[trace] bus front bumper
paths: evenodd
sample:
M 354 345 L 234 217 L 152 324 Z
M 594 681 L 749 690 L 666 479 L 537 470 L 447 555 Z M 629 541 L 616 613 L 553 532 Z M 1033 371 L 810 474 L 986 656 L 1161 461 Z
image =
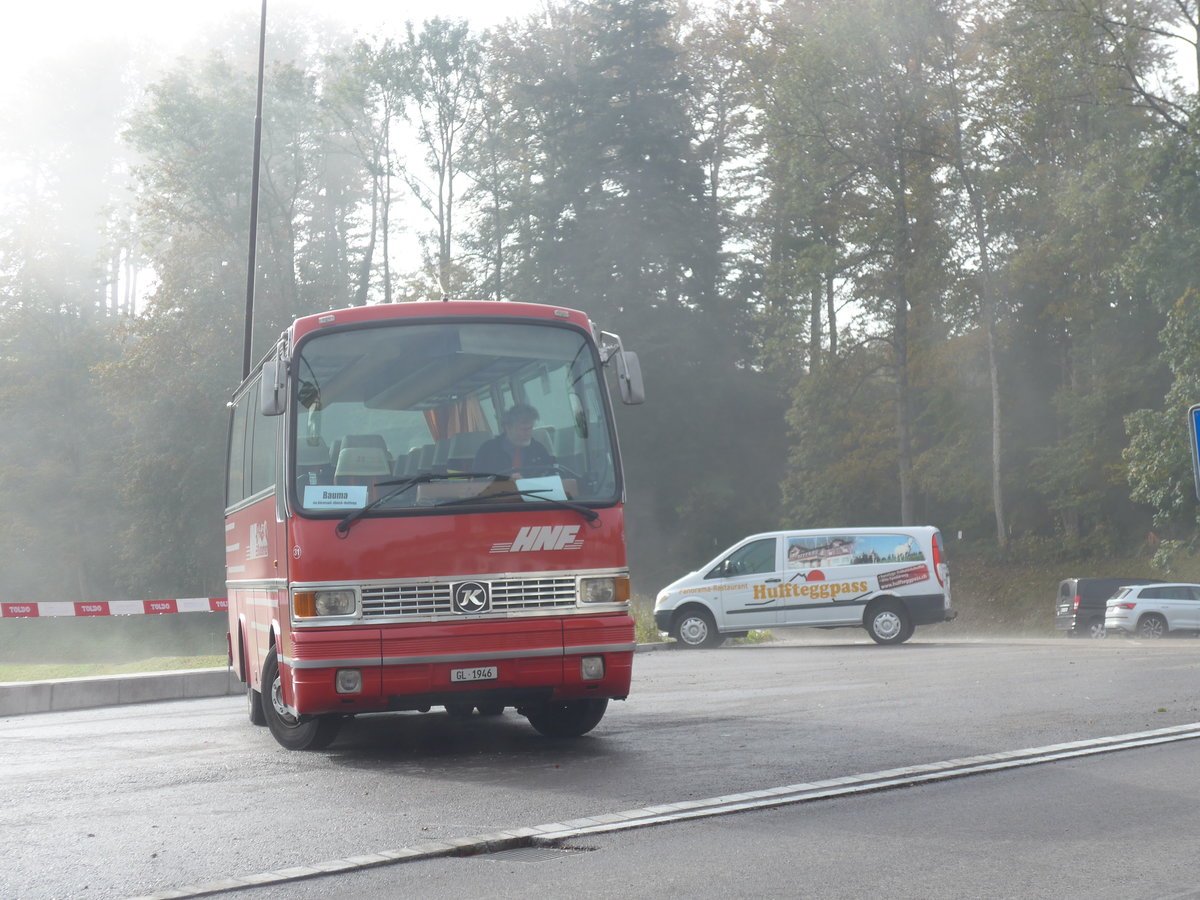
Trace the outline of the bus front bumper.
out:
M 449 704 L 522 707 L 552 700 L 591 698 L 625 699 L 629 692 L 635 646 L 633 620 L 627 614 L 520 620 L 486 620 L 458 623 L 418 624 L 378 628 L 343 628 L 293 632 L 293 642 L 281 664 L 286 702 L 300 715 L 428 709 Z

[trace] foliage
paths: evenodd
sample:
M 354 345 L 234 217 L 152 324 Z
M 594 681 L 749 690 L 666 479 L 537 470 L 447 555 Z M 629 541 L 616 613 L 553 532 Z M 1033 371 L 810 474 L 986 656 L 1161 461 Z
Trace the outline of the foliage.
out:
M 1200 159 L 1195 100 L 1176 76 L 1164 25 L 1195 30 L 1194 4 L 1151 1 L 1118 7 L 1035 0 L 792 0 L 766 5 L 719 2 L 697 7 L 672 0 L 564 0 L 485 34 L 440 18 L 355 42 L 295 22 L 282 31 L 268 72 L 252 356 L 257 359 L 295 316 L 329 307 L 442 296 L 530 300 L 579 307 L 641 354 L 650 396 L 646 408 L 617 410 L 629 486 L 631 559 L 642 589 L 652 589 L 746 533 L 778 526 L 922 521 L 1012 547 L 1051 546 L 1060 554 L 1138 545 L 1153 525 L 1169 548 L 1190 546 L 1198 526 L 1181 416 L 1200 396 L 1200 271 Z M 28 144 L 0 143 L 15 183 L 0 211 L 1 497 L 22 513 L 7 532 L 0 575 L 12 591 L 84 597 L 95 591 L 145 596 L 219 591 L 225 400 L 240 378 L 254 78 L 245 47 L 228 35 L 200 58 L 182 59 L 150 80 L 115 56 L 85 60 L 89 79 L 43 78 L 60 99 L 26 109 Z

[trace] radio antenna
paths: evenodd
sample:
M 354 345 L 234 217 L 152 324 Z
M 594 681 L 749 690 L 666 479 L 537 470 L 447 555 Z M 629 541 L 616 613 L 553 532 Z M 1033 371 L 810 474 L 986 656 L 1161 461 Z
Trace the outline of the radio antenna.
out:
M 256 276 L 256 251 L 258 216 L 261 148 L 262 116 L 265 61 L 265 43 L 267 8 L 267 0 L 263 0 L 260 21 L 256 109 L 254 127 L 250 218 L 244 334 L 242 380 L 249 376 L 251 364 L 254 295 Z

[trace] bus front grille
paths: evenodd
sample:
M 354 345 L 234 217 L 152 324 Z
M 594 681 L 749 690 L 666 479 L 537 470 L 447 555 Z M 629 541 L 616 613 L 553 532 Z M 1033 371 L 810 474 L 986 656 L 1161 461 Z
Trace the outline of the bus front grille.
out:
M 362 588 L 363 613 L 364 617 L 387 616 L 455 616 L 452 606 L 453 582 L 413 583 Z M 515 578 L 489 582 L 491 602 L 490 612 L 497 613 L 530 612 L 560 609 L 572 609 L 576 607 L 576 582 L 574 577 L 552 577 L 548 578 Z

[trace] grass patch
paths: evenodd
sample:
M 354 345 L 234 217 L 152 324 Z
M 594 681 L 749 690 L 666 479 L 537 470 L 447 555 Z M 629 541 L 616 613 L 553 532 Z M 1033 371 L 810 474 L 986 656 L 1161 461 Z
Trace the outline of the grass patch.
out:
M 55 664 L 0 664 L 0 682 L 37 681 L 81 677 L 224 667 L 227 663 L 226 655 L 209 655 L 182 657 L 158 657 L 118 664 L 107 663 Z
M 1068 577 L 1122 577 L 1170 579 L 1176 577 L 1153 570 L 1148 555 L 1134 553 L 1123 555 L 1112 553 L 1102 557 L 1063 558 L 1057 553 L 1054 541 L 1036 547 L 1025 543 L 1001 552 L 986 542 L 950 542 L 947 547 L 951 576 L 952 606 L 959 611 L 959 618 L 945 627 L 961 633 L 984 634 L 1012 634 L 1035 637 L 1062 636 L 1054 627 L 1056 593 L 1059 582 Z
M 635 639 L 638 644 L 663 642 L 664 638 L 655 625 L 653 613 L 653 600 L 636 596 L 631 604 L 631 611 L 635 624 Z
M 730 643 L 735 644 L 750 644 L 767 643 L 774 639 L 771 630 L 752 630 L 744 637 L 731 639 Z

